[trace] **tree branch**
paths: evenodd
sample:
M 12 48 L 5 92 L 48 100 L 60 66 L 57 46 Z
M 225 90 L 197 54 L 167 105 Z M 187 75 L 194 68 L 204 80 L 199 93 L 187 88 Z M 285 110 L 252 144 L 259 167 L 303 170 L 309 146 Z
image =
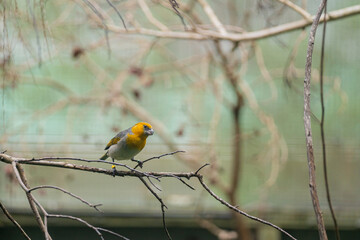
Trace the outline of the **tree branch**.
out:
M 147 183 L 143 178 L 144 177 L 139 177 L 139 178 L 141 181 L 151 193 L 160 203 L 161 205 L 162 216 L 163 226 L 166 234 L 169 240 L 171 240 L 172 239 L 168 230 L 166 226 L 165 215 L 165 207 L 167 210 L 167 206 L 166 206 L 163 201 L 158 195 Z
M 143 164 L 147 162 L 155 159 L 159 159 L 165 156 L 173 155 L 177 153 L 185 153 L 185 151 L 179 150 L 178 151 L 174 151 L 174 152 L 167 153 L 157 156 L 149 158 L 143 161 L 141 161 L 142 163 Z M 138 164 L 133 168 L 135 169 L 140 165 Z
M 35 190 L 42 189 L 55 189 L 63 192 L 71 196 L 72 197 L 77 199 L 90 207 L 91 207 L 100 212 L 103 212 L 96 207 L 98 207 L 102 205 L 103 204 L 92 204 L 88 202 L 80 197 L 62 188 L 54 186 L 48 185 L 43 185 L 41 186 L 34 187 L 30 189 L 28 189 L 28 192 L 31 192 Z
M 140 7 L 144 13 L 146 17 L 152 24 L 158 28 L 163 31 L 167 31 L 168 29 L 168 28 L 153 16 L 150 9 L 145 0 L 139 0 L 137 1 Z
M 323 25 L 322 43 L 321 46 L 320 73 L 320 96 L 321 112 L 320 129 L 321 137 L 321 141 L 323 157 L 323 165 L 324 177 L 326 192 L 327 199 L 334 225 L 337 240 L 340 240 L 340 235 L 338 226 L 337 221 L 333 207 L 330 194 L 330 190 L 328 178 L 327 165 L 326 151 L 325 136 L 325 130 L 324 126 L 325 122 L 325 107 L 324 100 L 323 81 L 324 65 L 325 45 L 326 27 L 327 23 L 326 18 Z M 324 12 L 326 15 L 327 9 L 327 0 L 325 2 Z
M 112 0 L 106 0 L 107 2 L 114 10 L 115 11 L 122 22 L 123 25 L 126 31 L 127 28 L 125 22 L 119 11 L 116 7 L 111 1 Z
M 284 24 L 273 27 L 251 32 L 237 33 L 232 33 L 222 34 L 216 31 L 200 29 L 196 28 L 196 32 L 166 31 L 162 31 L 143 28 L 129 28 L 126 30 L 115 25 L 109 24 L 107 26 L 109 30 L 116 33 L 137 34 L 159 37 L 160 38 L 172 38 L 176 39 L 199 40 L 207 40 L 211 39 L 226 40 L 237 42 L 257 40 L 266 38 L 301 29 L 311 25 L 312 23 L 304 19 Z M 360 14 L 360 5 L 357 5 L 329 12 L 326 16 L 326 19 L 328 22 L 340 19 L 354 15 Z M 319 23 L 324 22 L 324 17 L 320 17 Z M 311 16 L 312 19 L 316 16 Z
M 280 2 L 292 9 L 296 12 L 300 14 L 302 16 L 309 22 L 312 22 L 312 18 L 311 14 L 310 14 L 304 9 L 295 4 L 289 0 L 277 0 Z
M 187 30 L 186 24 L 185 23 L 184 18 L 181 14 L 178 9 L 179 7 L 179 6 L 176 0 L 168 0 L 172 8 L 178 16 L 180 19 L 183 25 L 185 30 Z
M 296 238 L 295 238 L 284 230 L 277 226 L 271 223 L 261 219 L 253 216 L 245 212 L 226 202 L 226 201 L 219 197 L 212 191 L 209 188 L 204 182 L 202 177 L 198 177 L 199 182 L 210 195 L 222 204 L 229 208 L 230 209 L 246 217 L 261 223 L 272 227 L 278 230 L 283 233 L 289 237 L 294 240 L 296 240 Z
M 33 210 L 35 216 L 41 228 L 45 235 L 45 239 L 50 240 L 52 239 L 48 231 L 48 227 L 47 220 L 49 217 L 66 218 L 76 220 L 83 223 L 89 227 L 95 230 L 101 239 L 104 240 L 104 239 L 98 228 L 94 226 L 82 219 L 77 217 L 67 215 L 49 214 L 45 209 L 40 203 L 39 201 L 32 196 L 31 191 L 36 190 L 40 188 L 54 188 L 64 192 L 75 198 L 80 200 L 90 206 L 95 208 L 100 205 L 95 205 L 91 206 L 88 202 L 65 190 L 57 187 L 51 186 L 41 186 L 29 189 L 27 182 L 24 172 L 20 164 L 16 160 L 12 160 L 11 164 L 17 180 L 22 188 L 25 192 L 28 197 L 30 205 Z M 37 208 L 40 208 L 44 216 L 43 222 Z M 128 239 L 119 234 L 113 234 L 124 239 L 129 240 Z M 107 232 L 114 233 L 108 229 Z M 0 159 L 3 160 L 3 156 L 1 156 Z
M 107 229 L 103 229 L 103 228 L 96 227 L 84 220 L 80 218 L 69 215 L 55 214 L 47 214 L 46 217 L 53 218 L 65 218 L 73 220 L 80 222 L 84 224 L 95 231 L 102 240 L 105 240 L 100 231 L 108 232 L 109 233 L 116 236 L 121 238 L 125 240 L 129 240 L 129 239 L 119 234 L 114 232 Z
M 319 23 L 320 17 L 323 11 L 326 1 L 327 0 L 322 0 L 313 23 L 310 30 L 310 34 L 308 44 L 306 62 L 305 69 L 304 92 L 304 123 L 306 143 L 308 164 L 309 172 L 309 183 L 311 196 L 314 210 L 316 217 L 320 240 L 328 240 L 327 236 L 325 226 L 323 219 L 318 197 L 316 185 L 315 162 L 314 160 L 313 143 L 311 125 L 311 119 L 310 96 L 310 88 L 311 74 L 312 58 L 315 39 L 316 31 Z
M 45 239 L 51 239 L 47 229 L 47 222 L 42 220 L 41 216 L 36 205 L 36 200 L 28 190 L 29 188 L 26 177 L 25 176 L 24 171 L 20 164 L 19 165 L 16 161 L 12 161 L 11 164 L 12 165 L 15 176 L 20 185 L 25 192 L 29 202 L 31 208 L 38 223 L 40 228 L 43 232 L 45 236 Z
M 41 188 L 44 188 L 48 186 L 41 186 L 33 188 L 28 187 L 21 165 L 22 164 L 29 164 L 39 166 L 57 167 L 75 170 L 94 172 L 108 175 L 112 175 L 112 170 L 108 170 L 100 168 L 91 167 L 80 165 L 66 163 L 32 159 L 28 160 L 21 158 L 16 158 L 4 153 L 0 153 L 0 162 L 12 165 L 17 179 L 23 189 L 32 199 L 30 205 L 36 209 L 34 213 L 42 224 L 40 226 L 47 235 L 47 239 L 51 239 L 47 232 L 47 217 L 56 217 L 67 218 L 79 221 L 98 231 L 95 232 L 103 231 L 111 233 L 124 239 L 127 239 L 120 235 L 104 229 L 93 226 L 82 219 L 73 216 L 50 214 L 46 212 L 46 211 L 36 199 L 31 196 L 31 191 Z M 151 172 L 117 171 L 116 176 L 130 176 L 139 178 L 142 182 L 161 204 L 161 208 L 163 216 L 163 222 L 164 228 L 169 239 L 171 239 L 170 235 L 165 224 L 165 210 L 166 206 L 162 200 L 144 179 L 144 177 L 153 176 L 160 178 L 184 178 L 186 179 L 197 178 L 200 183 L 208 193 L 218 201 L 232 210 L 251 219 L 270 226 L 284 233 L 292 239 L 296 239 L 294 237 L 279 227 L 271 223 L 256 217 L 252 216 L 228 203 L 219 197 L 213 192 L 209 188 L 203 181 L 203 176 L 198 172 L 209 164 L 205 164 L 194 172 L 182 173 L 158 172 Z M 44 215 L 45 224 L 42 222 L 41 217 L 37 209 L 36 205 L 40 208 Z M 50 187 L 62 191 L 59 187 Z M 66 159 L 77 159 L 75 158 L 63 158 Z M 187 186 L 184 182 L 184 179 L 182 182 Z M 100 232 L 99 236 L 102 237 Z M 61 159 L 60 157 L 55 159 Z
M 7 210 L 4 205 L 0 202 L 0 207 L 8 219 L 18 228 L 26 239 L 31 240 L 31 239 L 26 233 L 23 229 L 12 216 Z
M 214 12 L 213 10 L 206 0 L 198 0 L 198 1 L 202 7 L 204 11 L 207 15 L 210 20 L 213 24 L 218 30 L 222 35 L 226 34 L 227 32 L 223 25 L 220 21 L 217 16 Z

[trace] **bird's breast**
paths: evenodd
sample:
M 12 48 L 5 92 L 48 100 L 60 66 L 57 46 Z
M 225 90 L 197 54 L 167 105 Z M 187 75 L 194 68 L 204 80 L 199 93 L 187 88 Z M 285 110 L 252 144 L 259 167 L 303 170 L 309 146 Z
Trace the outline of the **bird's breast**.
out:
M 143 149 L 146 143 L 146 137 L 136 136 L 138 135 L 132 134 L 128 134 L 126 139 L 126 143 L 127 147 L 132 148 L 134 148 L 140 151 Z

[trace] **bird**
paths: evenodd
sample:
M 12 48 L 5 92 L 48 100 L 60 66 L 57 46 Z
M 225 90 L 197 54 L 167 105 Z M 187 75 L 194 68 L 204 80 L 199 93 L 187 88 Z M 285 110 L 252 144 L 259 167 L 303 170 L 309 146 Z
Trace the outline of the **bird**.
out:
M 107 150 L 105 154 L 99 160 L 105 160 L 110 157 L 114 163 L 114 160 L 131 160 L 137 162 L 140 167 L 142 167 L 142 162 L 133 158 L 145 147 L 146 143 L 147 137 L 153 135 L 154 133 L 153 127 L 147 122 L 140 122 L 127 129 L 120 132 L 114 137 L 109 141 L 104 150 Z M 114 165 L 112 167 L 114 171 L 113 176 L 116 170 Z

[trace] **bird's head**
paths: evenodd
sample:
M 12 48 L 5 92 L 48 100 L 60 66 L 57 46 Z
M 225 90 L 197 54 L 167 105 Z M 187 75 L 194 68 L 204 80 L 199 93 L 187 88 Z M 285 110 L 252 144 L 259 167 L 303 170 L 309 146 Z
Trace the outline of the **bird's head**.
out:
M 136 124 L 131 128 L 132 133 L 139 136 L 146 137 L 154 134 L 154 131 L 152 127 L 149 123 L 144 122 L 140 122 Z

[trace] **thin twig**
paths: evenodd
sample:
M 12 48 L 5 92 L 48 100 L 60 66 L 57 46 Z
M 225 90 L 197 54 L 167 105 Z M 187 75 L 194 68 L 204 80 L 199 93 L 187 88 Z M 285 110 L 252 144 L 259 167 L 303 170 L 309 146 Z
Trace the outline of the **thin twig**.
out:
M 38 54 L 39 66 L 41 66 L 42 62 L 42 50 L 40 42 L 40 38 L 37 23 L 36 18 L 34 12 L 33 6 L 31 6 L 30 1 L 31 0 L 27 0 L 27 4 L 29 9 L 30 14 L 32 18 L 32 22 L 36 37 L 36 39 Z
M 194 190 L 196 189 L 184 181 L 181 177 L 176 175 L 172 173 L 163 173 L 165 174 L 161 176 L 164 177 L 173 177 L 177 179 L 185 185 L 191 189 Z M 192 175 L 194 176 L 197 174 Z
M 163 226 L 166 234 L 169 240 L 171 240 L 172 239 L 166 225 L 165 216 L 165 207 L 167 210 L 167 206 L 165 205 L 163 201 L 158 195 L 147 183 L 142 177 L 139 177 L 139 178 L 146 187 L 159 202 L 160 202 L 161 206 L 162 216 Z
M 42 185 L 40 186 L 34 187 L 28 190 L 28 192 L 31 192 L 35 190 L 47 188 L 50 189 L 55 189 L 63 192 L 79 200 L 85 204 L 91 207 L 100 212 L 102 212 L 101 210 L 96 207 L 102 206 L 102 204 L 92 204 L 88 202 L 80 197 L 62 188 L 56 186 L 46 185 Z
M 289 0 L 277 0 L 280 2 L 292 9 L 304 17 L 307 21 L 312 22 L 312 18 L 311 14 L 310 14 L 304 9 L 295 4 Z
M 102 228 L 98 228 L 92 225 L 86 221 L 80 218 L 72 216 L 67 215 L 55 214 L 49 214 L 41 204 L 32 196 L 31 191 L 33 191 L 42 188 L 53 188 L 62 191 L 96 209 L 98 205 L 94 205 L 90 204 L 86 201 L 75 195 L 61 188 L 53 186 L 49 186 L 45 185 L 32 188 L 29 187 L 23 170 L 20 164 L 16 160 L 12 160 L 11 164 L 16 177 L 20 185 L 27 195 L 29 200 L 30 205 L 33 210 L 35 216 L 38 221 L 41 228 L 45 234 L 45 238 L 49 240 L 53 239 L 48 232 L 48 227 L 47 220 L 49 217 L 66 218 L 76 220 L 83 223 L 89 227 L 95 230 L 98 235 L 99 235 L 101 239 L 104 239 L 102 235 L 99 230 L 105 231 L 114 235 L 122 238 L 128 240 L 128 239 L 121 235 L 108 230 Z M 39 213 L 37 207 L 41 210 L 44 216 L 43 222 Z M 4 156 L 0 156 L 0 160 L 4 160 Z
M 251 32 L 237 33 L 232 33 L 222 34 L 217 31 L 210 30 L 198 29 L 194 32 L 187 31 L 183 32 L 177 31 L 166 31 L 156 30 L 144 28 L 129 28 L 126 30 L 115 25 L 107 24 L 108 30 L 116 33 L 139 34 L 158 37 L 161 38 L 186 39 L 187 40 L 207 40 L 211 39 L 226 40 L 237 42 L 250 41 L 262 39 L 305 28 L 313 23 L 304 19 L 296 21 L 287 23 L 276 26 Z M 355 5 L 353 6 L 329 12 L 326 16 L 327 21 L 332 21 L 355 15 L 360 14 L 360 5 Z M 324 17 L 320 17 L 320 23 L 324 21 Z
M 29 204 L 31 208 L 38 223 L 40 228 L 44 234 L 45 235 L 45 239 L 49 239 L 49 240 L 53 239 L 49 235 L 47 227 L 47 223 L 42 220 L 41 216 L 37 207 L 35 206 L 37 205 L 36 200 L 32 195 L 29 191 L 28 193 L 29 187 L 23 169 L 20 164 L 19 165 L 16 161 L 12 161 L 11 164 L 12 165 L 15 176 L 20 185 L 25 192 L 28 199 Z
M 116 7 L 111 1 L 112 0 L 106 0 L 109 5 L 113 8 L 121 20 L 125 29 L 127 30 L 127 28 L 124 20 L 119 11 Z
M 296 238 L 295 238 L 287 232 L 281 228 L 269 222 L 256 217 L 246 213 L 247 212 L 242 211 L 234 206 L 226 202 L 226 201 L 219 197 L 212 191 L 209 188 L 204 182 L 202 177 L 198 177 L 199 182 L 210 195 L 222 204 L 234 211 L 251 219 L 257 221 L 261 223 L 272 227 L 287 235 L 289 237 L 294 240 L 296 240 Z
M 242 166 L 242 153 L 241 124 L 241 120 L 244 103 L 244 94 L 243 90 L 240 90 L 239 85 L 245 82 L 239 77 L 243 74 L 237 72 L 236 68 L 233 64 L 232 57 L 235 53 L 236 48 L 238 48 L 239 44 L 235 44 L 231 53 L 227 54 L 224 50 L 219 41 L 214 40 L 215 48 L 218 54 L 221 58 L 220 65 L 221 66 L 229 84 L 231 84 L 232 90 L 236 96 L 235 101 L 231 108 L 232 118 L 232 155 L 230 181 L 228 189 L 226 193 L 228 197 L 230 204 L 234 205 L 237 203 L 238 191 L 238 187 L 240 183 L 241 170 Z M 236 230 L 238 234 L 239 238 L 247 240 L 250 235 L 249 229 L 245 227 L 243 220 L 239 215 L 233 213 L 233 216 L 236 223 Z M 245 58 L 247 58 L 248 54 L 244 54 Z
M 220 240 L 234 240 L 238 239 L 238 235 L 236 231 L 222 229 L 215 225 L 215 224 L 208 220 L 203 219 L 199 219 L 199 224 L 200 226 L 208 231 L 218 238 Z
M 151 178 L 147 177 L 147 178 L 152 186 L 158 190 L 159 191 L 163 191 L 158 187 L 151 181 Z
M 227 32 L 223 25 L 220 21 L 215 13 L 211 7 L 206 0 L 198 0 L 198 1 L 210 20 L 217 29 L 221 34 L 226 34 Z
M 41 21 L 43 30 L 43 34 L 45 39 L 47 49 L 49 57 L 51 58 L 51 53 L 49 45 L 48 38 L 46 31 L 45 14 L 45 2 L 46 4 L 45 0 L 40 0 L 40 5 Z
M 111 53 L 111 49 L 110 45 L 109 38 L 108 34 L 109 30 L 104 18 L 102 15 L 91 2 L 87 0 L 83 0 L 84 3 L 89 6 L 89 7 L 101 20 L 102 24 L 104 28 L 104 30 L 106 41 L 107 46 L 108 50 L 108 54 L 110 57 Z M 125 30 L 127 30 L 126 27 Z
M 290 88 L 294 87 L 293 86 L 293 84 L 291 80 L 294 78 L 294 63 L 299 49 L 301 44 L 307 35 L 305 30 L 303 30 L 299 35 L 296 40 L 292 49 L 290 52 L 289 56 L 283 71 L 283 78 L 286 85 Z M 299 93 L 300 93 L 300 90 L 294 89 Z
M 131 240 L 117 233 L 110 230 L 98 227 L 96 228 L 101 231 L 106 232 L 119 237 L 124 239 L 125 240 Z
M 0 202 L 0 207 L 9 220 L 18 228 L 26 239 L 31 240 L 31 239 L 26 233 L 23 229 L 12 216 L 7 210 L 4 205 Z
M 152 24 L 158 28 L 163 31 L 167 31 L 168 29 L 167 27 L 154 17 L 150 9 L 145 0 L 138 0 L 138 3 L 140 7 L 144 13 L 146 17 Z
M 78 221 L 84 224 L 95 231 L 102 240 L 104 240 L 104 238 L 98 228 L 92 225 L 86 221 L 80 218 L 68 215 L 54 214 L 47 214 L 46 218 L 47 217 L 60 218 L 66 218 Z
M 171 6 L 175 12 L 179 17 L 180 18 L 186 32 L 187 28 L 183 17 L 181 14 L 178 9 L 179 7 L 179 6 L 176 0 L 168 0 Z
M 173 152 L 163 154 L 161 155 L 149 158 L 143 161 L 141 161 L 143 165 L 146 162 L 156 159 L 159 159 L 166 156 L 173 155 L 177 153 L 183 153 L 187 152 L 182 150 L 178 150 Z M 138 166 L 139 168 L 139 164 L 138 164 L 134 167 L 135 170 Z
M 207 163 L 203 165 L 194 173 L 197 174 L 198 174 L 199 171 L 205 167 L 211 164 Z
M 316 217 L 318 229 L 320 240 L 328 240 L 325 225 L 324 223 L 317 192 L 316 183 L 315 164 L 313 148 L 313 143 L 311 125 L 311 119 L 310 96 L 310 91 L 311 71 L 313 50 L 314 46 L 315 38 L 317 27 L 319 23 L 320 17 L 324 9 L 326 0 L 322 0 L 320 4 L 315 18 L 311 27 L 310 32 L 308 44 L 306 62 L 305 69 L 304 92 L 304 121 L 305 135 L 307 154 L 309 173 L 309 182 L 310 192 L 312 200 L 314 210 Z
M 326 192 L 327 199 L 331 214 L 333 220 L 336 237 L 337 240 L 340 240 L 340 235 L 336 217 L 335 212 L 333 208 L 331 199 L 330 192 L 328 177 L 327 166 L 326 149 L 325 138 L 325 131 L 324 127 L 325 121 L 325 106 L 324 102 L 323 83 L 324 65 L 325 43 L 326 27 L 327 23 L 326 19 L 324 19 L 323 28 L 322 43 L 321 48 L 320 71 L 320 92 L 321 114 L 320 126 L 323 160 L 323 165 L 324 177 Z M 327 9 L 327 0 L 325 0 L 324 14 L 326 15 Z

